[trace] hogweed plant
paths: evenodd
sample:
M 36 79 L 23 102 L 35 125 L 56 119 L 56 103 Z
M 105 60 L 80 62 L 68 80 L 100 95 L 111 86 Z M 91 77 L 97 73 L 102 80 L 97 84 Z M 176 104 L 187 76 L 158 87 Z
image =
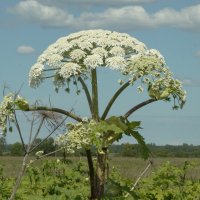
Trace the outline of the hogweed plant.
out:
M 108 147 L 118 140 L 122 138 L 123 134 L 133 136 L 142 147 L 144 159 L 149 157 L 149 151 L 146 146 L 144 139 L 138 131 L 140 127 L 141 122 L 137 121 L 129 122 L 129 117 L 137 110 L 147 105 L 157 101 L 168 101 L 172 98 L 174 103 L 173 108 L 175 109 L 182 108 L 185 102 L 186 97 L 186 93 L 182 88 L 182 83 L 178 80 L 174 78 L 172 73 L 166 64 L 163 56 L 156 49 L 149 49 L 141 42 L 127 34 L 104 30 L 88 30 L 75 33 L 59 39 L 53 44 L 48 47 L 39 57 L 36 63 L 31 67 L 29 75 L 29 83 L 31 87 L 36 88 L 45 80 L 51 78 L 57 92 L 61 87 L 69 93 L 73 82 L 77 87 L 77 95 L 81 92 L 77 85 L 81 85 L 85 93 L 91 114 L 91 117 L 86 118 L 69 111 L 58 108 L 42 106 L 30 106 L 26 100 L 20 97 L 15 98 L 14 103 L 9 95 L 5 97 L 0 107 L 0 122 L 4 132 L 6 132 L 8 118 L 13 119 L 14 110 L 19 109 L 25 111 L 35 111 L 42 110 L 60 113 L 67 116 L 76 121 L 76 123 L 72 122 L 67 124 L 68 132 L 60 134 L 55 140 L 56 144 L 66 148 L 69 153 L 73 153 L 77 149 L 84 148 L 87 156 L 90 179 L 91 199 L 101 199 L 104 195 L 104 187 L 107 179 L 108 155 Z M 122 78 L 119 82 L 119 89 L 115 92 L 105 108 L 102 115 L 99 114 L 98 81 L 97 83 L 98 68 L 110 68 L 121 73 Z M 134 106 L 120 116 L 114 116 L 108 117 L 108 114 L 114 102 L 122 93 L 126 89 L 130 86 L 134 85 L 138 81 L 142 84 L 136 88 L 140 94 L 146 86 L 149 97 L 150 98 Z M 92 158 L 91 149 L 95 147 L 97 160 Z

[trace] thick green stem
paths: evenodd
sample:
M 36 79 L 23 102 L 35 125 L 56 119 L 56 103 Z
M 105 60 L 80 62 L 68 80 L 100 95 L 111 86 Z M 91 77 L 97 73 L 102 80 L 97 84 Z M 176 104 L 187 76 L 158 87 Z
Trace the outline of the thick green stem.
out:
M 92 78 L 91 82 L 92 86 L 92 118 L 96 120 L 97 121 L 99 120 L 99 116 L 98 103 L 98 89 L 97 78 L 97 74 L 96 69 L 92 69 L 91 72 Z
M 86 150 L 87 159 L 88 163 L 89 170 L 90 182 L 90 187 L 91 195 L 90 199 L 96 199 L 96 192 L 97 194 L 96 190 L 95 175 L 94 167 L 92 157 L 91 151 L 90 150 Z
M 96 176 L 96 183 L 97 191 L 96 196 L 98 200 L 103 198 L 105 186 L 106 179 L 106 175 L 107 161 L 107 148 L 103 148 L 102 151 L 97 154 L 97 159 Z
M 89 106 L 91 112 L 92 114 L 92 100 L 88 89 L 87 86 L 84 81 L 80 76 L 78 79 L 78 82 L 79 80 L 82 86 L 84 91 L 85 91 L 85 95 L 86 95 Z
M 119 88 L 110 100 L 107 106 L 106 105 L 106 109 L 105 109 L 103 114 L 101 118 L 103 120 L 105 120 L 106 117 L 113 104 L 119 95 L 130 85 L 130 81 L 127 82 Z
M 147 100 L 137 105 L 132 108 L 127 112 L 125 113 L 123 117 L 126 119 L 133 113 L 137 110 L 144 106 L 145 106 L 153 102 L 157 101 L 157 99 L 150 99 L 148 100 Z

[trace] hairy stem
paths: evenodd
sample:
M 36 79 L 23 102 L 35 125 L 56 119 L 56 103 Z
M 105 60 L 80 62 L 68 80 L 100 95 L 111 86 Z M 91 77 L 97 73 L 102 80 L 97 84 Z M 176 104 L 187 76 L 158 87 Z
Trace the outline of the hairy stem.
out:
M 92 69 L 91 71 L 92 75 L 91 73 L 92 77 L 92 83 L 91 81 L 92 87 L 92 114 L 93 120 L 94 118 L 97 122 L 99 120 L 99 116 L 98 103 L 98 89 L 97 78 L 97 74 L 96 69 Z
M 102 152 L 97 154 L 97 158 L 96 175 L 96 182 L 97 192 L 96 196 L 98 199 L 102 199 L 102 198 L 104 194 L 106 179 L 107 157 L 107 148 L 102 148 Z
M 87 159 L 88 163 L 89 170 L 90 182 L 91 198 L 92 199 L 94 199 L 96 196 L 96 190 L 95 175 L 94 166 L 92 158 L 91 152 L 90 150 L 86 150 Z
M 137 105 L 132 108 L 127 112 L 125 113 L 123 117 L 126 119 L 137 110 L 153 102 L 158 101 L 155 99 L 151 99 L 147 100 Z
M 84 91 L 85 91 L 85 95 L 86 95 L 89 106 L 91 112 L 92 114 L 92 100 L 87 86 L 84 81 L 81 77 L 78 77 L 78 82 L 79 80 L 82 86 Z
M 110 100 L 105 109 L 101 118 L 103 120 L 105 120 L 106 117 L 113 104 L 119 95 L 130 85 L 130 81 L 127 82 L 119 88 Z

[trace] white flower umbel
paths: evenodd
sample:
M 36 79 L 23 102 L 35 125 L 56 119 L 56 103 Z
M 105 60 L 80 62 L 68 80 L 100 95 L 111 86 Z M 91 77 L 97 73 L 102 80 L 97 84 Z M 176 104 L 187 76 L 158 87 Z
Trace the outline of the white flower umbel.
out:
M 79 45 L 80 49 L 85 50 L 89 50 L 93 48 L 93 45 L 89 42 L 85 41 L 83 42 L 79 42 L 78 47 Z
M 44 67 L 45 66 L 39 63 L 35 63 L 37 64 L 33 65 L 29 73 L 29 83 L 31 87 L 37 87 L 42 81 L 42 74 Z
M 98 47 L 96 48 L 91 51 L 93 55 L 94 54 L 97 54 L 101 56 L 102 57 L 107 57 L 108 55 L 108 51 L 107 51 L 103 48 L 102 47 Z
M 68 78 L 74 75 L 74 76 L 80 74 L 81 72 L 81 66 L 79 66 L 79 65 L 75 63 L 70 62 L 65 64 L 61 67 L 61 68 L 59 72 L 60 76 L 67 79 Z
M 84 65 L 88 67 L 86 68 L 91 68 L 93 69 L 97 67 L 102 65 L 103 64 L 103 60 L 101 56 L 97 54 L 93 54 L 95 55 L 90 55 L 86 57 L 84 61 Z
M 101 136 L 102 134 L 95 131 L 94 130 L 98 123 L 93 120 L 87 122 L 74 124 L 70 123 L 67 125 L 69 130 L 69 132 L 63 135 L 58 136 L 55 140 L 55 144 L 59 146 L 65 147 L 66 151 L 69 153 L 75 153 L 73 152 L 77 149 L 83 148 L 88 149 L 92 147 L 94 144 L 97 148 L 101 144 L 102 140 Z
M 160 88 L 168 87 L 170 80 L 173 85 L 173 91 L 177 88 L 173 95 L 178 97 L 180 99 L 184 99 L 182 86 L 177 86 L 177 84 L 174 80 L 170 71 L 166 66 L 164 58 L 157 49 L 147 49 L 146 45 L 135 38 L 125 33 L 120 33 L 112 31 L 97 29 L 99 30 L 91 30 L 81 31 L 59 39 L 53 44 L 48 47 L 39 57 L 36 64 L 31 69 L 29 75 L 29 82 L 31 87 L 38 87 L 45 77 L 53 77 L 53 82 L 56 87 L 64 87 L 67 83 L 66 79 L 72 76 L 80 76 L 87 77 L 90 73 L 91 69 L 94 69 L 98 67 L 107 67 L 113 70 L 116 70 L 127 76 L 131 83 L 134 83 L 137 79 L 142 78 L 142 82 L 148 86 L 153 84 L 154 81 L 159 80 Z
M 110 67 L 111 69 L 123 71 L 123 70 L 129 62 L 130 55 L 144 54 L 147 50 L 146 46 L 142 43 L 136 39 L 127 34 L 123 33 L 114 32 L 106 30 L 88 30 L 86 31 L 81 31 L 59 39 L 53 44 L 50 45 L 39 57 L 36 64 L 32 67 L 30 72 L 29 81 L 31 87 L 38 87 L 42 81 L 44 77 L 50 77 L 49 73 L 54 73 L 54 75 L 60 74 L 59 72 L 62 68 L 64 64 L 63 62 L 72 62 L 81 66 L 81 73 L 86 73 L 92 69 L 90 68 L 105 67 Z M 71 69 L 73 75 L 74 71 L 73 65 L 70 66 L 73 67 L 68 69 L 68 75 Z
M 50 56 L 49 57 L 46 64 L 50 67 L 52 68 L 56 67 L 60 67 L 61 62 L 63 59 L 64 58 L 60 55 L 56 54 L 53 54 Z
M 86 52 L 83 52 L 85 51 L 78 49 L 73 50 L 70 54 L 70 58 L 73 60 L 78 62 L 80 60 L 86 56 Z
M 27 106 L 28 104 L 28 102 L 23 98 L 12 93 L 11 93 L 5 96 L 0 104 L 0 127 L 3 134 L 5 135 L 7 131 L 7 125 L 9 125 L 9 130 L 12 131 L 11 122 L 14 122 L 15 116 L 14 118 L 14 113 L 16 109 L 16 105 L 18 110 L 22 108 L 23 111 L 24 106 Z
M 149 49 L 151 50 L 147 50 L 146 53 L 147 56 L 158 58 L 164 65 L 165 63 L 165 59 L 164 58 L 158 50 L 154 49 Z
M 7 97 L 6 95 L 0 105 L 0 126 L 3 134 L 5 135 L 7 131 L 7 121 L 8 119 L 12 121 L 14 120 L 14 102 L 13 98 L 14 100 L 14 95 L 12 94 L 8 94 Z
M 107 66 L 114 70 L 118 70 L 123 71 L 127 64 L 126 60 L 122 57 L 120 56 L 112 56 L 114 57 L 107 58 L 106 61 Z
M 114 56 L 123 56 L 121 57 L 125 56 L 125 52 L 123 48 L 118 46 L 113 47 L 110 51 L 110 53 Z

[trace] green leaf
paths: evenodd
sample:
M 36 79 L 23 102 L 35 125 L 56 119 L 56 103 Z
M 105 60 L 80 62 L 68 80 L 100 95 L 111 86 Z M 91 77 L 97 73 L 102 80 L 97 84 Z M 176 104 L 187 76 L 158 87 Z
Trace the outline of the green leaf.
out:
M 121 121 L 120 117 L 112 116 L 106 120 L 107 123 L 111 125 L 112 124 L 114 124 L 121 129 L 121 130 L 126 131 L 128 127 L 127 126 L 123 121 L 122 123 L 122 119 Z
M 29 105 L 27 101 L 24 99 L 20 97 L 21 98 L 17 98 L 14 103 L 15 103 L 16 106 L 18 106 L 18 108 L 25 111 L 29 109 Z
M 140 127 L 141 123 L 141 121 L 135 121 L 129 122 L 127 119 L 126 125 L 127 125 L 129 129 L 135 129 Z
M 169 90 L 171 89 L 167 88 L 159 95 L 159 98 L 160 100 L 165 99 L 169 96 L 171 91 Z
M 137 140 L 138 144 L 142 145 L 141 146 L 142 155 L 144 159 L 147 159 L 149 157 L 150 151 L 146 144 L 144 139 L 142 135 L 137 131 L 134 131 L 130 129 L 129 128 L 126 132 L 126 134 L 131 135 Z

